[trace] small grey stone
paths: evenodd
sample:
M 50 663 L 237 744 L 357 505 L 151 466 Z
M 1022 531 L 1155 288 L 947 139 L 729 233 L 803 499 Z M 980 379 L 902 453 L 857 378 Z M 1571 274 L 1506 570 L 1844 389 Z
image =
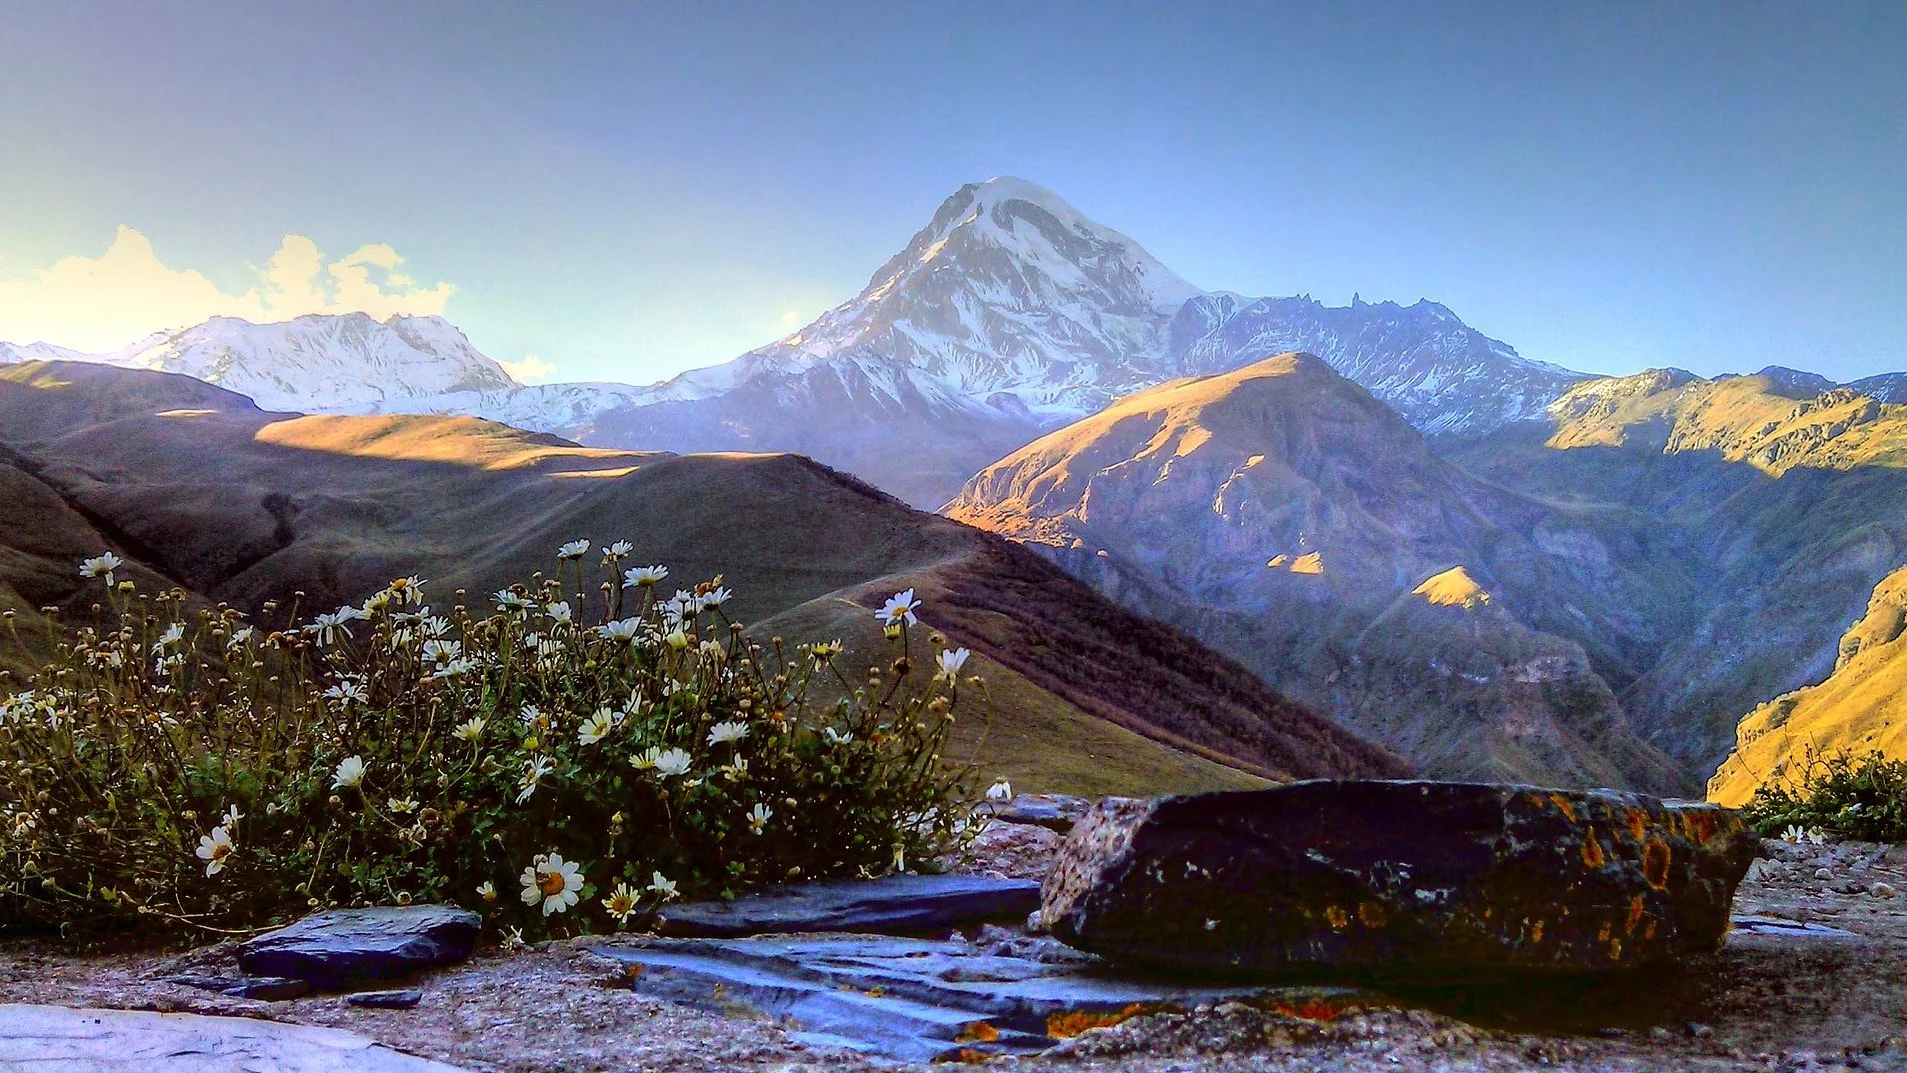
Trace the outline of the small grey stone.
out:
M 1884 882 L 1877 882 L 1868 887 L 1868 894 L 1874 898 L 1884 900 L 1894 898 L 1897 894 L 1897 889 L 1891 884 Z
M 377 1009 L 411 1009 L 418 1005 L 422 997 L 421 992 L 415 989 L 403 989 L 352 993 L 345 1000 L 355 1007 Z
M 1834 874 L 1831 868 L 1825 867 L 1819 867 L 1814 873 L 1814 878 L 1818 880 L 1831 880 Z
M 264 977 L 188 974 L 163 977 L 162 982 L 176 984 L 219 993 L 225 996 L 275 1002 L 299 998 L 311 992 L 311 985 L 304 980 L 282 977 Z

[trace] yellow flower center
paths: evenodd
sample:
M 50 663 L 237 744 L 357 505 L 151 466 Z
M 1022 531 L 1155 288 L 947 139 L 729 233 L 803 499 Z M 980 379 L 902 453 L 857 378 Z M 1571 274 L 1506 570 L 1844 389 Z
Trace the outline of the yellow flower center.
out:
M 537 886 L 545 897 L 552 897 L 560 894 L 564 891 L 566 884 L 563 873 L 553 871 L 542 874 Z
M 215 843 L 212 848 L 212 860 L 216 861 L 224 859 L 231 854 L 233 848 L 230 844 L 222 843 Z

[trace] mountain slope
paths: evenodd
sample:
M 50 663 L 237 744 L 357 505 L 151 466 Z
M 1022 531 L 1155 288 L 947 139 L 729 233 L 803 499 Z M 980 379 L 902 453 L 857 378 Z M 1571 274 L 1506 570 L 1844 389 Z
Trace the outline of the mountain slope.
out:
M 1653 668 L 1619 691 L 1647 739 L 1695 767 L 1712 770 L 1733 743 L 1738 716 L 1762 701 L 1824 679 L 1835 665 L 1839 632 L 1862 611 L 1876 583 L 1907 559 L 1907 410 L 1839 387 L 1804 398 L 1806 386 L 1781 375 L 1706 379 L 1678 370 L 1655 370 L 1634 376 L 1585 382 L 1555 402 L 1549 427 L 1539 432 L 1507 432 L 1454 450 L 1451 457 L 1480 475 L 1587 510 L 1630 511 L 1655 520 L 1658 550 L 1696 579 L 1687 629 L 1671 632 Z M 1690 596 L 1666 591 L 1653 606 L 1672 607 Z
M 1865 613 L 1841 638 L 1833 672 L 1821 683 L 1787 693 L 1753 709 L 1737 725 L 1735 746 L 1708 783 L 1708 799 L 1731 807 L 1746 803 L 1767 782 L 1803 778 L 1810 754 L 1823 758 L 1843 754 L 1863 755 L 1876 751 L 1894 759 L 1907 758 L 1907 643 L 1901 639 L 1907 623 L 1907 567 L 1892 571 L 1875 587 Z
M 244 398 L 186 378 L 74 363 L 30 363 L 0 369 L 0 442 L 37 469 L 37 477 L 77 513 L 103 520 L 147 561 L 198 594 L 253 610 L 302 590 L 315 608 L 353 601 L 399 574 L 423 573 L 440 602 L 460 588 L 477 595 L 547 567 L 556 544 L 577 537 L 632 539 L 643 562 L 663 561 L 683 583 L 724 573 L 744 622 L 820 622 L 840 631 L 854 661 L 880 658 L 872 610 L 891 592 L 914 585 L 928 598 L 925 621 L 976 652 L 975 664 L 998 686 L 997 737 L 987 736 L 982 766 L 1039 785 L 1097 793 L 1245 785 L 1252 776 L 1390 774 L 1406 770 L 1397 760 L 1271 691 L 1243 668 L 1160 626 L 1123 612 L 1030 554 L 956 523 L 920 512 L 813 462 L 788 455 L 680 457 L 589 448 L 467 417 L 267 414 Z M 982 718 L 962 723 L 963 749 L 981 745 Z
M 1579 645 L 1525 625 L 1511 608 L 1539 621 L 1564 607 L 1596 609 L 1599 597 L 1577 572 L 1620 573 L 1570 550 L 1600 545 L 1594 528 L 1479 482 L 1431 455 L 1421 435 L 1387 407 L 1314 356 L 1291 354 L 1216 376 L 1175 381 L 1126 397 L 1100 413 L 1039 439 L 976 475 L 947 509 L 948 515 L 1036 547 L 1112 598 L 1182 628 L 1243 660 L 1278 687 L 1401 751 L 1434 776 L 1681 789 L 1690 781 L 1665 758 L 1633 739 L 1610 690 Z M 1636 587 L 1619 576 L 1607 588 Z

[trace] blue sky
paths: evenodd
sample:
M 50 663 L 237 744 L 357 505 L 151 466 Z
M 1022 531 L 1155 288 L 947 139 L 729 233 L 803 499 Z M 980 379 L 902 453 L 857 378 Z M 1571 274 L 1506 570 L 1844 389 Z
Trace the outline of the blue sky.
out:
M 1310 293 L 1327 301 L 1434 298 L 1529 356 L 1615 373 L 1669 363 L 1708 373 L 1783 363 L 1847 379 L 1907 363 L 1907 4 L 1093 4 L 109 5 L 13 3 L 0 6 L 0 340 L 42 329 L 96 342 L 178 309 L 439 308 L 500 360 L 536 355 L 557 379 L 651 380 L 765 343 L 854 293 L 960 183 L 1003 173 L 1029 177 L 1134 238 L 1198 286 L 1257 294 Z M 104 278 L 138 290 L 117 314 L 85 307 Z M 149 241 L 113 247 L 121 226 Z

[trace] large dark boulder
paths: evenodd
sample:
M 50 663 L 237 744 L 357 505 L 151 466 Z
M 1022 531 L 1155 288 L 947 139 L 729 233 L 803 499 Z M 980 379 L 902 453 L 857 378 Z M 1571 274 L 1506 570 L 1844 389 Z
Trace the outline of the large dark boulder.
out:
M 417 971 L 458 962 L 469 957 L 482 921 L 476 913 L 450 906 L 430 905 L 336 910 L 310 915 L 291 925 L 247 940 L 239 947 L 238 962 L 248 974 L 302 979 L 322 989 L 401 977 Z
M 1732 810 L 1629 793 L 1433 782 L 1311 781 L 1259 791 L 1102 802 L 1070 834 L 1043 889 L 1042 919 L 1059 939 L 1117 961 L 1166 969 L 1245 975 L 1425 979 L 1477 978 L 1509 973 L 1597 973 L 1629 969 L 1719 947 L 1727 930 L 1734 891 L 1755 855 L 1757 841 Z
M 656 926 L 659 934 L 689 937 L 732 937 L 771 933 L 824 932 L 863 932 L 910 935 L 942 934 L 977 923 L 1024 920 L 1039 905 L 1041 885 L 1033 881 L 954 875 L 901 875 L 869 880 L 846 879 L 772 885 L 747 892 L 731 900 L 681 904 L 664 908 Z

